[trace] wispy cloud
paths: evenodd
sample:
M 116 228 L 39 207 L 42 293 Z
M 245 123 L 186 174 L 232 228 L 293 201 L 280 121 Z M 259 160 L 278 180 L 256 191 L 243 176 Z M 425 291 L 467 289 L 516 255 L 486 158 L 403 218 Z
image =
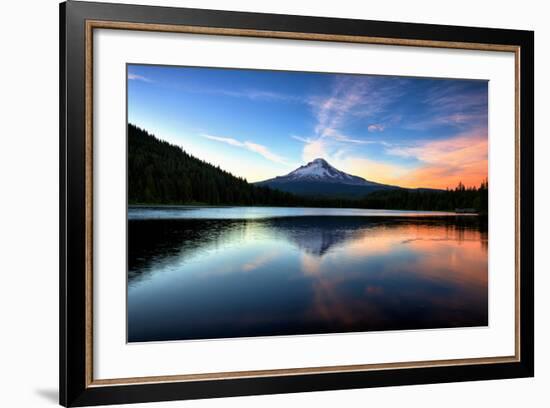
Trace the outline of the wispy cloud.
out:
M 243 148 L 260 155 L 266 159 L 275 163 L 281 164 L 286 166 L 290 165 L 285 158 L 270 151 L 266 146 L 259 144 L 253 142 L 247 141 L 242 142 L 233 138 L 228 137 L 212 136 L 214 135 L 203 134 L 202 136 L 207 139 L 227 144 L 232 146 L 239 147 Z
M 212 140 L 225 143 L 234 146 L 243 147 L 245 144 L 235 139 L 226 137 L 221 137 L 205 134 L 202 137 Z
M 385 125 L 379 124 L 372 124 L 368 126 L 368 131 L 371 132 L 383 132 L 385 129 Z
M 330 136 L 343 125 L 346 118 L 354 108 L 360 105 L 367 105 L 365 97 L 369 88 L 369 82 L 368 78 L 353 77 L 336 77 L 331 90 L 328 95 L 312 97 L 309 101 L 317 121 L 315 128 L 315 133 L 320 137 Z M 362 111 L 374 112 L 378 110 L 377 102 L 373 105 L 369 106 L 363 106 Z
M 291 139 L 292 138 L 300 142 L 305 143 L 309 143 L 311 140 L 308 138 L 300 137 L 302 136 L 291 135 Z
M 460 112 L 450 113 L 442 112 L 433 114 L 429 117 L 419 118 L 409 123 L 404 126 L 406 129 L 426 131 L 438 126 L 451 127 L 461 129 L 467 128 L 481 124 L 484 122 L 487 123 L 487 113 L 466 113 Z
M 317 158 L 325 158 L 325 159 L 341 157 L 354 145 L 371 145 L 376 144 L 389 147 L 393 144 L 380 140 L 358 139 L 349 137 L 335 131 L 332 133 L 331 131 L 330 136 L 321 137 L 305 138 L 293 135 L 292 138 L 304 144 L 302 155 L 302 159 L 307 162 L 311 161 Z
M 345 130 L 348 125 L 354 122 L 379 115 L 385 111 L 390 103 L 401 95 L 400 86 L 404 80 L 393 78 L 374 78 L 355 76 L 338 76 L 334 81 L 328 93 L 322 96 L 318 95 L 309 98 L 308 103 L 311 107 L 316 121 L 313 131 L 314 137 L 303 139 L 294 138 L 305 143 L 303 150 L 303 160 L 313 160 L 312 154 L 327 155 L 342 151 L 342 145 L 361 145 L 378 144 L 389 146 L 390 144 L 384 141 L 358 137 L 349 136 Z M 380 132 L 386 129 L 387 125 L 383 123 L 375 123 L 365 128 L 365 132 Z M 385 113 L 388 124 L 393 123 L 397 120 L 397 115 Z
M 153 80 L 144 76 L 133 73 L 128 72 L 128 80 L 134 80 L 141 81 L 149 83 L 155 82 Z
M 299 97 L 293 95 L 269 91 L 258 89 L 249 89 L 240 91 L 236 91 L 224 89 L 207 89 L 202 92 L 209 93 L 213 93 L 228 96 L 239 98 L 245 98 L 254 101 L 281 102 L 281 101 L 292 102 L 303 102 L 303 99 Z
M 279 92 L 263 89 L 255 88 L 235 89 L 219 87 L 199 86 L 192 84 L 179 84 L 175 87 L 184 92 L 199 94 L 216 95 L 224 96 L 241 99 L 246 99 L 259 102 L 278 102 L 301 103 L 307 103 L 307 100 L 300 96 L 287 93 Z M 169 87 L 174 88 L 173 83 Z
M 255 143 L 248 141 L 244 142 L 244 147 L 251 151 L 259 154 L 265 158 L 271 161 L 276 163 L 288 165 L 287 161 L 279 155 L 273 153 L 266 147 L 260 144 Z
M 488 101 L 488 94 L 486 90 L 478 87 L 474 89 L 468 89 L 469 82 L 442 82 L 442 83 L 430 89 L 424 97 L 419 101 L 426 108 L 423 114 L 410 117 L 404 125 L 405 129 L 418 130 L 429 130 L 436 127 L 449 127 L 464 130 L 476 128 L 487 124 Z
M 370 140 L 366 139 L 359 139 L 347 136 L 339 131 L 334 129 L 327 129 L 325 133 L 325 137 L 333 138 L 335 141 L 356 144 L 370 144 L 379 143 L 379 141 Z
M 485 110 L 488 100 L 488 95 L 486 90 L 477 88 L 473 91 L 468 90 L 467 87 L 471 83 L 468 81 L 456 81 L 450 82 L 444 81 L 438 86 L 431 88 L 424 99 L 423 102 L 439 110 L 470 110 L 476 108 Z

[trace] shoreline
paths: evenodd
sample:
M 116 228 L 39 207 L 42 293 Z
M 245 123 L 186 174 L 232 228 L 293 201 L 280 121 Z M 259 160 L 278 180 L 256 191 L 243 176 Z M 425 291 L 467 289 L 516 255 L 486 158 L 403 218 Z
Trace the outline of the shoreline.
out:
M 213 209 L 230 209 L 235 208 L 264 209 L 299 209 L 319 211 L 324 210 L 338 210 L 386 212 L 396 212 L 395 216 L 404 215 L 398 213 L 418 213 L 418 216 L 433 214 L 432 216 L 436 216 L 449 217 L 453 216 L 458 217 L 464 216 L 469 217 L 476 216 L 482 218 L 489 215 L 476 212 L 467 212 L 443 210 L 421 210 L 399 209 L 380 209 L 352 207 L 309 207 L 287 206 L 270 206 L 236 205 L 211 205 L 191 204 L 187 205 L 183 204 L 128 204 L 126 209 L 149 209 L 153 210 L 158 209 L 172 210 Z M 328 216 L 332 214 L 325 214 Z M 377 216 L 373 214 L 372 216 Z

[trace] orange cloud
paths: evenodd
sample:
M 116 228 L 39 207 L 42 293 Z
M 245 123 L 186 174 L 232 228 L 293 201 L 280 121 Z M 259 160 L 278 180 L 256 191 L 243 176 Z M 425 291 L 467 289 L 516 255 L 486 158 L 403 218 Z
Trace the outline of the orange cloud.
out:
M 347 158 L 341 162 L 343 168 L 350 173 L 356 174 L 372 181 L 412 188 L 419 187 L 426 187 L 443 189 L 456 187 L 460 181 L 466 186 L 479 186 L 488 176 L 488 143 L 486 132 L 482 131 L 476 133 L 461 135 L 450 139 L 426 142 L 412 147 L 393 147 L 387 150 L 389 154 L 405 158 L 417 158 L 422 164 L 412 169 L 403 165 L 361 158 Z
M 409 187 L 427 186 L 437 188 L 455 187 L 460 182 L 467 186 L 477 186 L 488 177 L 488 141 L 485 133 L 481 132 L 468 135 L 460 136 L 450 139 L 426 143 L 425 145 L 407 150 L 402 149 L 400 153 L 413 156 L 426 164 L 404 176 L 403 185 Z

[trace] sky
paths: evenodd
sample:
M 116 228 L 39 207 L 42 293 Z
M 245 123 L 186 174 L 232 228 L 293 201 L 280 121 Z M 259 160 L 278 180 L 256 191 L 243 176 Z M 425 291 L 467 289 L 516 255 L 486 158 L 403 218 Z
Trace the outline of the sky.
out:
M 478 186 L 488 175 L 488 81 L 259 70 L 144 65 L 130 64 L 127 69 L 128 99 L 128 121 L 169 142 L 180 146 L 189 153 L 251 182 L 259 181 L 283 175 L 316 158 L 322 158 L 338 169 L 371 181 L 406 187 L 453 188 L 460 182 L 467 186 Z

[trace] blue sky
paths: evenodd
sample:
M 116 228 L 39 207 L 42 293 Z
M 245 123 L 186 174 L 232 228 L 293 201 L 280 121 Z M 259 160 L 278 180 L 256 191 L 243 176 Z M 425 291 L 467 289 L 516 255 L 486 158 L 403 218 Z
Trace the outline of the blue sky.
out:
M 285 174 L 315 158 L 322 157 L 341 170 L 375 181 L 411 187 L 454 187 L 460 180 L 467 185 L 478 185 L 487 175 L 487 112 L 488 82 L 481 81 L 253 70 L 135 65 L 128 65 L 128 120 L 163 139 L 180 146 L 191 154 L 253 182 Z

